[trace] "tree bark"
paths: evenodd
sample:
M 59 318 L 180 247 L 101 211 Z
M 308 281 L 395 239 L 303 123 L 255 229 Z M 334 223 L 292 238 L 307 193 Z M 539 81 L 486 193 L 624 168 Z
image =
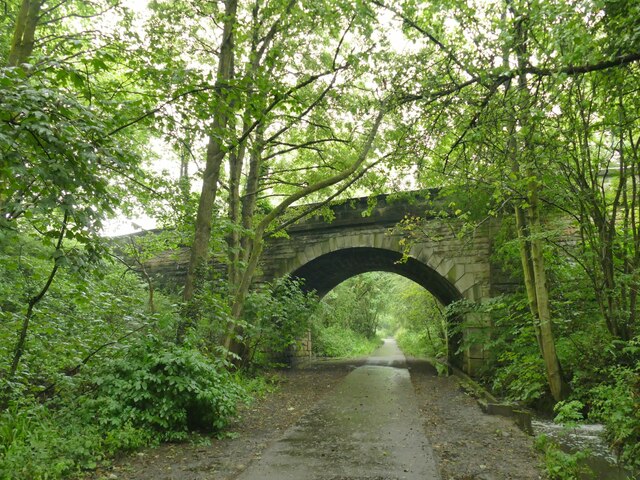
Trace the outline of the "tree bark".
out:
M 242 169 L 244 153 L 245 149 L 243 144 L 235 149 L 229 156 L 229 209 L 228 213 L 231 224 L 231 231 L 227 239 L 228 257 L 229 264 L 228 269 L 228 280 L 232 296 L 235 289 L 240 271 L 241 246 L 240 243 L 242 233 L 241 230 L 241 210 L 240 187 Z
M 206 163 L 196 219 L 194 238 L 191 248 L 190 257 L 183 295 L 183 299 L 186 305 L 192 300 L 196 288 L 197 278 L 206 266 L 208 259 L 208 251 L 212 228 L 213 214 L 221 165 L 226 153 L 223 142 L 223 131 L 226 129 L 230 114 L 228 105 L 224 105 L 229 82 L 234 77 L 234 29 L 236 25 L 238 0 L 225 0 L 225 16 L 216 83 L 220 98 L 220 107 L 213 121 L 207 147 Z M 193 314 L 187 306 L 183 311 L 182 318 L 177 327 L 176 340 L 179 344 L 183 341 L 186 331 L 194 322 Z
M 533 266 L 531 260 L 531 246 L 528 240 L 530 234 L 528 228 L 524 211 L 520 205 L 515 205 L 514 210 L 516 221 L 517 236 L 519 240 L 519 251 L 528 303 L 530 311 L 534 318 L 538 320 L 538 309 L 536 297 L 536 293 Z M 543 348 L 538 321 L 534 321 L 534 330 L 540 351 L 542 352 Z
M 190 202 L 191 190 L 191 180 L 189 174 L 189 168 L 192 140 L 188 137 L 185 141 L 184 145 L 181 147 L 180 158 L 180 165 L 179 186 L 183 210 L 185 212 L 189 212 L 188 206 Z
M 535 290 L 535 303 L 537 307 L 541 351 L 546 369 L 546 375 L 553 398 L 557 401 L 564 399 L 568 392 L 568 388 L 563 379 L 559 360 L 556 351 L 552 325 L 548 285 L 547 283 L 542 241 L 540 235 L 542 230 L 539 215 L 538 186 L 537 182 L 530 182 L 529 191 L 529 197 L 528 220 L 532 236 L 530 240 L 531 260 Z
M 40 17 L 40 11 L 44 1 L 42 0 L 23 0 L 17 17 L 10 51 L 8 57 L 7 66 L 12 67 L 18 67 L 26 62 L 33 52 L 36 28 Z
M 237 233 L 232 238 L 234 244 L 229 246 L 232 255 L 233 275 L 229 277 L 233 292 L 241 275 L 241 264 L 248 261 L 248 250 L 255 211 L 260 178 L 260 168 L 262 161 L 263 136 L 265 127 L 261 120 L 255 128 L 252 144 L 249 155 L 249 169 L 244 190 L 244 195 L 240 197 L 240 181 L 246 149 L 246 143 L 242 142 L 239 146 L 239 154 L 240 162 L 234 166 L 230 164 L 230 216 Z M 273 23 L 265 35 L 261 35 L 263 27 L 260 21 L 260 3 L 256 2 L 252 11 L 252 29 L 251 46 L 246 76 L 250 80 L 246 87 L 247 92 L 254 89 L 254 77 L 258 72 L 262 65 L 269 48 L 278 33 L 286 29 L 289 23 L 288 16 L 295 4 L 295 0 L 289 0 L 281 17 Z M 250 131 L 252 120 L 252 110 L 247 104 L 243 118 L 243 132 Z
M 242 200 L 242 226 L 243 232 L 241 240 L 242 261 L 246 263 L 249 259 L 249 248 L 251 237 L 249 232 L 252 230 L 257 202 L 257 199 L 262 161 L 262 156 L 264 126 L 261 124 L 256 130 L 254 140 L 249 157 L 249 169 L 245 184 L 244 193 Z

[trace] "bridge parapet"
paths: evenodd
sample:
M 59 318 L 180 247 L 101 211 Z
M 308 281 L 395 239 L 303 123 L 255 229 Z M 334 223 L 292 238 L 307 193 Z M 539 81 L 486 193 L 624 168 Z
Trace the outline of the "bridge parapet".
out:
M 271 239 L 265 249 L 262 265 L 263 279 L 267 280 L 289 274 L 304 279 L 307 288 L 315 291 L 322 297 L 341 282 L 355 275 L 371 271 L 384 271 L 396 273 L 411 279 L 428 290 L 444 305 L 463 299 L 481 303 L 497 292 L 492 282 L 496 277 L 504 278 L 490 262 L 495 233 L 500 226 L 500 219 L 488 220 L 470 234 L 459 236 L 463 224 L 453 218 L 445 218 L 428 214 L 443 207 L 447 202 L 437 198 L 436 192 L 430 192 L 427 199 L 395 200 L 385 196 L 350 200 L 330 207 L 332 220 L 327 222 L 320 214 L 287 228 L 288 237 Z M 470 373 L 485 361 L 485 353 L 482 348 L 467 349 L 463 357 L 455 360 Z M 471 326 L 463 335 L 474 335 L 490 326 L 490 319 L 486 316 L 476 315 L 464 321 Z M 405 231 L 397 225 L 409 215 L 422 218 L 411 232 L 410 243 Z
M 510 288 L 511 284 L 504 274 L 491 263 L 493 240 L 500 225 L 500 219 L 488 220 L 472 232 L 461 236 L 462 223 L 455 219 L 432 214 L 446 207 L 446 199 L 438 198 L 436 190 L 425 192 L 414 192 L 397 197 L 384 195 L 371 198 L 352 199 L 326 207 L 322 213 L 329 213 L 330 221 L 319 213 L 289 226 L 286 237 L 268 239 L 264 250 L 259 281 L 269 281 L 287 274 L 304 279 L 306 288 L 314 290 L 322 297 L 341 282 L 357 274 L 373 271 L 385 271 L 399 274 L 412 280 L 429 290 L 444 306 L 463 298 L 475 302 L 481 302 Z M 188 258 L 187 249 L 157 256 L 146 264 L 149 273 L 160 273 L 175 286 L 183 283 Z M 456 362 L 470 372 L 484 362 L 485 352 L 480 348 L 466 350 L 463 359 L 458 358 Z M 490 318 L 477 316 L 467 319 L 470 327 L 463 335 L 471 335 L 490 326 Z M 398 226 L 407 216 L 420 218 L 409 238 L 406 231 Z

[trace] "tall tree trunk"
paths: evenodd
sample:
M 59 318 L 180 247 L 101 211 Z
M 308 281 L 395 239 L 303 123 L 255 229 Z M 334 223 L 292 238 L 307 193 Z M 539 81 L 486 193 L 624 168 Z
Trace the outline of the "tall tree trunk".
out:
M 245 149 L 243 144 L 234 150 L 229 156 L 229 209 L 228 213 L 231 224 L 231 231 L 227 237 L 228 259 L 229 263 L 228 270 L 228 278 L 231 294 L 232 296 L 236 286 L 240 270 L 241 247 L 240 243 L 241 235 L 241 210 L 240 187 L 242 169 L 244 153 Z
M 242 199 L 242 228 L 243 230 L 241 240 L 242 262 L 248 262 L 250 253 L 249 249 L 254 218 L 256 208 L 262 162 L 262 150 L 264 146 L 264 127 L 262 124 L 258 126 L 251 149 L 249 157 L 249 169 L 245 184 L 244 193 Z
M 538 186 L 537 182 L 531 181 L 529 187 L 529 197 L 528 220 L 531 233 L 530 244 L 531 261 L 535 288 L 535 300 L 538 316 L 538 325 L 542 354 L 546 370 L 546 375 L 553 398 L 557 401 L 564 399 L 568 392 L 568 388 L 563 379 L 559 360 L 556 351 L 552 325 L 549 295 L 542 241 L 540 235 L 542 231 L 539 213 Z
M 515 211 L 517 230 L 520 246 L 520 257 L 529 307 L 532 316 L 534 320 L 534 329 L 540 352 L 544 362 L 547 381 L 553 397 L 556 401 L 562 400 L 568 392 L 568 388 L 563 380 L 560 363 L 557 355 L 553 333 L 549 300 L 549 296 L 542 242 L 539 235 L 542 230 L 539 214 L 538 187 L 536 181 L 531 181 L 528 188 L 528 207 L 525 212 L 520 205 L 515 205 Z
M 529 306 L 533 319 L 538 344 L 544 364 L 548 384 L 554 400 L 559 401 L 565 397 L 569 389 L 562 377 L 562 372 L 555 346 L 552 324 L 542 240 L 539 236 L 541 232 L 538 173 L 534 165 L 527 161 L 522 166 L 519 157 L 520 150 L 529 155 L 533 148 L 529 140 L 529 136 L 525 135 L 522 145 L 518 145 L 516 128 L 512 128 L 509 152 L 512 157 L 512 172 L 521 178 L 523 169 L 525 178 L 530 179 L 527 183 L 527 200 L 526 215 L 521 206 L 516 204 L 515 211 L 520 247 L 520 254 Z M 527 65 L 527 28 L 528 20 L 526 12 L 519 12 L 514 9 L 511 0 L 507 1 L 515 20 L 514 28 L 515 50 L 519 70 L 523 71 Z M 521 113 L 519 118 L 514 118 L 513 127 L 519 122 L 522 126 L 532 127 L 527 111 L 529 107 L 529 94 L 525 73 L 519 75 L 517 95 Z
M 38 24 L 42 0 L 23 0 L 15 23 L 11 46 L 7 60 L 7 67 L 18 67 L 27 61 L 33 52 L 35 33 Z M 14 349 L 13 356 L 8 375 L 9 380 L 13 379 L 25 350 L 30 323 L 32 319 L 35 306 L 44 298 L 54 279 L 59 267 L 56 261 L 45 284 L 38 294 L 28 300 L 27 309 L 20 328 Z M 61 233 L 58 242 L 57 249 L 61 247 L 66 229 L 68 214 L 65 212 Z M 2 206 L 2 201 L 0 197 L 0 211 Z
M 540 352 L 543 351 L 540 329 L 537 321 L 538 317 L 538 310 L 533 265 L 531 259 L 531 246 L 529 241 L 530 233 L 527 225 L 525 213 L 523 209 L 520 205 L 516 204 L 514 210 L 516 221 L 517 236 L 519 240 L 519 251 L 528 303 L 530 311 L 534 319 L 534 329 Z
M 42 0 L 23 0 L 17 17 L 10 51 L 8 57 L 7 66 L 12 67 L 19 66 L 26 62 L 33 52 L 36 28 L 40 17 L 40 11 L 44 1 Z
M 638 174 L 640 142 L 640 135 L 634 141 L 634 134 L 639 133 L 634 128 L 625 121 L 625 126 L 627 129 L 627 140 L 629 147 L 627 158 L 627 162 L 629 166 L 628 178 L 630 178 L 630 187 L 631 191 L 629 194 L 630 199 L 626 209 L 630 212 L 629 231 L 630 229 L 629 237 L 631 240 L 631 254 L 629 260 L 628 272 L 630 273 L 629 314 L 626 334 L 627 338 L 632 338 L 639 333 L 637 324 L 638 320 L 638 290 L 640 287 L 640 226 L 638 220 L 638 201 L 640 193 L 638 186 Z M 620 104 L 623 109 L 624 104 L 621 97 Z M 626 111 L 624 115 L 626 120 Z
M 192 244 L 190 257 L 183 295 L 183 299 L 186 305 L 192 300 L 195 292 L 197 277 L 206 266 L 208 259 L 209 244 L 212 228 L 213 214 L 221 165 L 226 153 L 223 143 L 223 131 L 226 129 L 230 114 L 228 104 L 225 105 L 226 94 L 229 87 L 229 81 L 234 77 L 234 29 L 236 25 L 236 20 L 238 0 L 226 0 L 223 34 L 221 44 L 216 84 L 220 97 L 220 106 L 212 124 L 207 147 L 206 162 L 201 193 L 197 212 L 194 239 Z M 183 311 L 182 318 L 177 328 L 176 339 L 178 343 L 182 342 L 187 329 L 192 326 L 195 320 L 188 306 Z
M 191 139 L 187 138 L 181 149 L 180 162 L 179 188 L 183 205 L 182 206 L 185 212 L 189 211 L 187 208 L 190 201 L 191 191 L 191 180 L 189 174 L 189 163 L 191 151 Z
M 256 127 L 249 155 L 249 167 L 243 195 L 239 200 L 239 210 L 234 217 L 237 225 L 241 225 L 241 232 L 238 240 L 239 253 L 236 258 L 238 262 L 244 263 L 248 262 L 251 231 L 253 224 L 260 179 L 262 154 L 262 149 L 264 145 L 264 133 L 265 127 L 263 122 L 259 122 Z M 273 23 L 266 34 L 262 34 L 264 26 L 260 23 L 260 2 L 256 2 L 252 11 L 252 34 L 250 54 L 250 61 L 247 67 L 246 77 L 251 79 L 246 88 L 250 92 L 254 87 L 253 77 L 257 74 L 264 60 L 270 46 L 279 32 L 286 30 L 289 24 L 289 15 L 295 4 L 295 0 L 289 0 L 281 18 Z M 247 131 L 251 122 L 252 112 L 247 107 L 243 120 L 243 130 Z M 241 157 L 244 157 L 246 144 L 240 145 L 243 149 Z M 238 174 L 238 188 L 239 186 L 241 170 Z M 239 271 L 235 281 L 239 280 Z
M 261 257 L 264 245 L 264 236 L 267 229 L 275 219 L 279 217 L 288 207 L 298 200 L 324 188 L 334 185 L 344 180 L 357 171 L 367 159 L 371 150 L 383 118 L 386 113 L 386 106 L 383 105 L 377 114 L 375 119 L 358 156 L 350 166 L 337 174 L 308 186 L 289 196 L 284 200 L 262 219 L 255 229 L 254 235 L 249 244 L 249 260 L 243 272 L 234 297 L 231 311 L 233 319 L 238 319 L 242 316 L 245 300 L 252 282 Z M 233 353 L 242 353 L 244 348 L 241 342 L 236 342 L 237 324 L 232 320 L 225 339 L 224 346 Z

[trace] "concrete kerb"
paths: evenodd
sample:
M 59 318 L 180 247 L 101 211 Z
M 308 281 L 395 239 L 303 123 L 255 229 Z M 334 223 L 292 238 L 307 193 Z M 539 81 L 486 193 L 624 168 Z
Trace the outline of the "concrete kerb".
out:
M 432 358 L 425 359 L 435 367 L 436 363 L 447 367 L 448 371 L 456 377 L 461 388 L 466 392 L 475 398 L 482 411 L 486 414 L 491 415 L 497 415 L 509 418 L 524 432 L 529 435 L 533 435 L 532 421 L 532 415 L 530 411 L 516 404 L 501 401 L 485 388 L 461 370 L 450 364 L 447 360 Z

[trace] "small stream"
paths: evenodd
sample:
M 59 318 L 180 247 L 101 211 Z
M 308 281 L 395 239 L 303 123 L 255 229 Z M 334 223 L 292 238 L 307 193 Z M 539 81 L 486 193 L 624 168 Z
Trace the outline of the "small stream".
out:
M 564 450 L 571 453 L 580 450 L 588 450 L 592 453 L 586 462 L 593 472 L 595 476 L 587 476 L 583 478 L 594 478 L 600 480 L 625 480 L 634 478 L 632 474 L 618 465 L 616 458 L 609 448 L 604 439 L 604 425 L 592 424 L 581 425 L 571 428 L 556 424 L 549 420 L 533 418 L 532 425 L 535 435 L 545 435 L 556 441 Z

